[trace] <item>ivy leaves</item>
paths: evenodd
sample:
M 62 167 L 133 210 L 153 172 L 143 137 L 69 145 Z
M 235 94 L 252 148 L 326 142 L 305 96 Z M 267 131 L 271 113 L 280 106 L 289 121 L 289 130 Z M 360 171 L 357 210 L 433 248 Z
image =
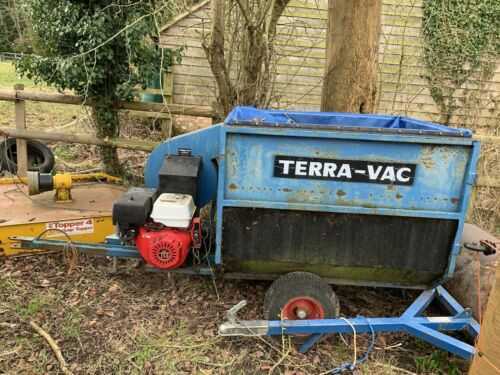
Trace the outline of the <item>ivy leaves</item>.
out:
M 455 0 L 425 0 L 424 5 L 424 21 L 423 34 L 425 39 L 424 58 L 432 74 L 437 74 L 458 85 L 482 64 L 500 53 L 500 3 L 496 0 L 471 0 L 467 1 Z
M 448 114 L 448 120 L 456 107 L 452 97 L 453 93 L 472 77 L 480 74 L 482 79 L 489 79 L 493 73 L 497 58 L 500 54 L 500 2 L 496 0 L 424 0 L 424 20 L 423 24 L 424 50 L 424 60 L 428 73 L 427 79 L 431 87 L 431 94 L 436 103 Z

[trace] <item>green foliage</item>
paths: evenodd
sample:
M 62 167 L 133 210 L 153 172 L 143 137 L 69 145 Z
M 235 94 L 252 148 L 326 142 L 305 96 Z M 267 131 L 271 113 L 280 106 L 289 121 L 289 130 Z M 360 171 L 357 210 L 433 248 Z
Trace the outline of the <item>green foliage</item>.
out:
M 94 102 L 93 115 L 98 137 L 102 138 L 119 136 L 119 125 L 117 113 L 113 108 L 113 103 L 118 100 L 131 100 L 135 89 L 139 86 L 145 88 L 148 82 L 159 75 L 164 69 L 171 65 L 174 58 L 179 58 L 179 51 L 161 50 L 156 47 L 155 38 L 161 21 L 170 15 L 171 0 L 160 1 L 160 7 L 152 0 L 26 0 L 39 55 L 27 55 L 16 63 L 16 69 L 18 73 L 38 83 L 42 82 L 59 90 L 70 89 Z M 115 148 L 103 147 L 100 152 L 108 173 L 123 174 Z
M 25 10 L 24 4 L 26 0 L 0 0 L 0 52 L 16 52 L 27 53 L 31 52 L 30 27 Z
M 0 52 L 13 52 L 13 42 L 16 36 L 14 28 L 14 23 L 12 19 L 9 14 L 9 12 L 7 0 L 0 0 L 0 28 L 3 32 L 0 32 Z
M 424 46 L 424 60 L 428 73 L 426 77 L 430 85 L 432 97 L 449 118 L 456 107 L 452 97 L 453 93 L 471 78 L 476 77 L 483 79 L 489 79 L 493 73 L 496 61 L 500 53 L 500 2 L 496 0 L 424 0 L 423 28 Z
M 41 40 L 42 56 L 27 56 L 18 62 L 16 67 L 18 72 L 38 83 L 43 82 L 60 90 L 70 89 L 81 95 L 92 97 L 104 97 L 110 100 L 131 99 L 133 87 L 139 85 L 145 88 L 147 82 L 160 71 L 161 52 L 155 46 L 151 36 L 155 33 L 154 17 L 162 11 L 155 8 L 153 2 L 124 0 L 75 1 L 69 0 L 30 0 L 29 10 L 34 32 Z M 169 50 L 164 50 L 163 68 L 171 65 L 174 54 Z
M 436 351 L 431 354 L 427 356 L 421 356 L 415 358 L 417 373 L 429 374 L 430 373 L 434 374 L 447 375 L 458 375 L 462 373 L 459 368 L 455 363 L 451 362 L 448 353 L 441 351 Z
M 31 318 L 39 312 L 48 305 L 48 300 L 42 296 L 38 296 L 33 298 L 25 305 L 19 305 L 16 309 L 18 314 L 24 319 Z

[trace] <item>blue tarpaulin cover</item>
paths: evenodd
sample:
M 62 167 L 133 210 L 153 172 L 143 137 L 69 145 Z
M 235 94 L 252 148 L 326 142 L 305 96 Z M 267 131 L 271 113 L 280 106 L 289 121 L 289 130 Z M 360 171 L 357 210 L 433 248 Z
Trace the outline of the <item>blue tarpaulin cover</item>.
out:
M 399 116 L 383 115 L 324 112 L 303 112 L 276 110 L 269 110 L 257 109 L 253 107 L 240 106 L 234 108 L 229 114 L 225 121 L 225 125 L 251 125 L 274 126 L 288 126 L 292 127 L 313 126 L 320 128 L 338 127 L 353 128 L 364 128 L 405 129 L 415 131 L 430 132 L 434 133 L 438 132 L 444 135 L 461 135 L 465 137 L 472 137 L 472 130 L 461 128 L 451 128 L 446 126 L 424 121 Z

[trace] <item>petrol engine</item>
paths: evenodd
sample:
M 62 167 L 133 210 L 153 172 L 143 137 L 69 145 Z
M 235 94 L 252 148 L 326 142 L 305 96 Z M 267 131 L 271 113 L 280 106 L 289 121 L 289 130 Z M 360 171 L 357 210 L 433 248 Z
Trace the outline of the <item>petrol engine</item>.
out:
M 126 192 L 113 206 L 113 223 L 117 225 L 118 233 L 122 242 L 135 244 L 143 259 L 153 267 L 161 269 L 174 269 L 180 267 L 185 263 L 191 249 L 200 249 L 202 241 L 201 223 L 195 203 L 200 165 L 201 161 L 199 157 L 191 156 L 190 151 L 180 150 L 178 155 L 167 156 L 159 174 L 159 189 L 139 188 L 133 188 Z

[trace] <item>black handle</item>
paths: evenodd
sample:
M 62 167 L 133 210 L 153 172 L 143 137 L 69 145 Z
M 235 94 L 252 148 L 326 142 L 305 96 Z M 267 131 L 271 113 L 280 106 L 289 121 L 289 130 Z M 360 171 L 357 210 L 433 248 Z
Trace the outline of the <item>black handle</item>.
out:
M 476 252 L 480 252 L 487 256 L 490 255 L 496 254 L 497 250 L 496 243 L 492 241 L 486 240 L 482 240 L 478 243 L 465 243 L 463 244 L 466 249 L 472 251 Z

